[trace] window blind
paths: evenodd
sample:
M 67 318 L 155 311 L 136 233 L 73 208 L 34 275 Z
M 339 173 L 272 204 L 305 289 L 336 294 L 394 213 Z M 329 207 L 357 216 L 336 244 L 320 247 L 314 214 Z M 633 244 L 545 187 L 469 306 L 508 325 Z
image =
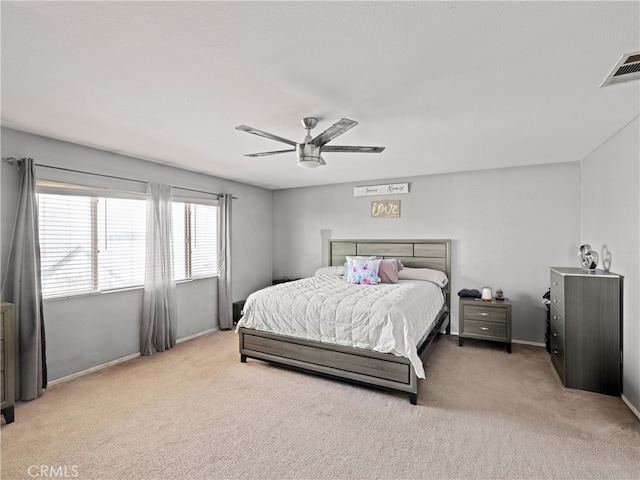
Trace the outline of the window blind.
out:
M 176 280 L 183 280 L 217 275 L 217 215 L 218 207 L 213 205 L 173 202 L 173 218 L 174 272 Z
M 217 275 L 217 214 L 218 208 L 215 206 L 196 204 L 191 204 L 191 277 L 196 278 L 208 276 Z
M 43 294 L 45 298 L 93 293 L 109 290 L 139 286 L 144 284 L 146 200 L 48 194 L 39 194 L 39 228 Z
M 147 201 L 134 192 L 129 198 L 126 192 L 99 189 L 74 185 L 53 184 L 49 182 L 38 189 L 39 225 L 43 294 L 44 298 L 50 298 L 97 293 L 111 290 L 143 286 L 145 273 L 146 217 Z M 217 205 L 182 202 L 172 202 L 173 227 L 174 271 L 176 281 L 217 275 Z

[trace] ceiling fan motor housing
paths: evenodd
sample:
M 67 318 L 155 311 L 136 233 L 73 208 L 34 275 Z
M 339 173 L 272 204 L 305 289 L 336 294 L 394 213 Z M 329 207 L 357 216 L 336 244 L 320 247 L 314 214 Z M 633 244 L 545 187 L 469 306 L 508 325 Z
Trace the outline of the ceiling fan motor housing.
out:
M 297 162 L 298 166 L 306 168 L 314 168 L 326 164 L 321 155 L 321 147 L 310 143 L 296 144 Z

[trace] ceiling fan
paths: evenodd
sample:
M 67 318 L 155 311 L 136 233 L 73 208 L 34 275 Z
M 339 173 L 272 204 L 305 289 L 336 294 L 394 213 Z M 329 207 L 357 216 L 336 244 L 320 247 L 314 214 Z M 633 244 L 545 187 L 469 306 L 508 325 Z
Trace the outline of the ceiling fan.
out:
M 303 141 L 300 143 L 244 125 L 237 126 L 236 129 L 267 138 L 288 144 L 294 147 L 290 149 L 250 154 L 245 155 L 251 157 L 256 157 L 291 152 L 295 151 L 297 155 L 297 164 L 302 167 L 309 168 L 314 168 L 326 164 L 324 160 L 321 156 L 321 152 L 354 152 L 379 153 L 383 151 L 385 147 L 354 146 L 341 146 L 325 145 L 330 141 L 354 127 L 359 123 L 349 119 L 343 118 L 314 138 L 311 137 L 311 130 L 318 124 L 318 118 L 312 117 L 307 117 L 302 119 L 302 124 L 306 131 L 306 135 Z

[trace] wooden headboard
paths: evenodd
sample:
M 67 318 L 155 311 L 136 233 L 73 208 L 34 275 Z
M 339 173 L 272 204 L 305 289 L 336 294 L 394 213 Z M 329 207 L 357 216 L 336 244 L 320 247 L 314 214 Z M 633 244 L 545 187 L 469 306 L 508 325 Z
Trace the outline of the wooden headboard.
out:
M 372 256 L 387 258 L 398 258 L 406 267 L 436 269 L 446 273 L 449 280 L 448 284 L 445 288 L 447 302 L 450 312 L 451 259 L 451 240 L 447 239 L 394 240 L 367 240 L 330 240 L 329 251 L 329 261 L 331 266 L 344 264 L 347 255 Z

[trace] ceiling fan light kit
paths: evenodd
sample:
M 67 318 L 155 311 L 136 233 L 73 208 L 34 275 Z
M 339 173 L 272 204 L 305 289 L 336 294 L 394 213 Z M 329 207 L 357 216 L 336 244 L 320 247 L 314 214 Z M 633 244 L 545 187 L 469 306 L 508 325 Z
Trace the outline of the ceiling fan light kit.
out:
M 305 168 L 315 168 L 326 164 L 320 155 L 321 151 L 320 147 L 310 143 L 300 144 L 296 145 L 297 162 L 298 166 Z
M 237 126 L 236 129 L 291 145 L 295 147 L 294 149 L 265 152 L 245 155 L 251 157 L 266 156 L 276 154 L 296 151 L 298 166 L 305 168 L 315 168 L 326 164 L 321 155 L 324 146 L 333 139 L 357 125 L 357 122 L 344 118 L 337 122 L 315 138 L 311 138 L 311 130 L 318 124 L 318 119 L 314 117 L 306 117 L 302 119 L 302 124 L 306 131 L 306 135 L 302 143 L 298 143 L 288 139 L 244 125 Z M 323 150 L 333 152 L 354 152 L 379 153 L 383 151 L 385 147 L 351 146 L 328 146 Z

